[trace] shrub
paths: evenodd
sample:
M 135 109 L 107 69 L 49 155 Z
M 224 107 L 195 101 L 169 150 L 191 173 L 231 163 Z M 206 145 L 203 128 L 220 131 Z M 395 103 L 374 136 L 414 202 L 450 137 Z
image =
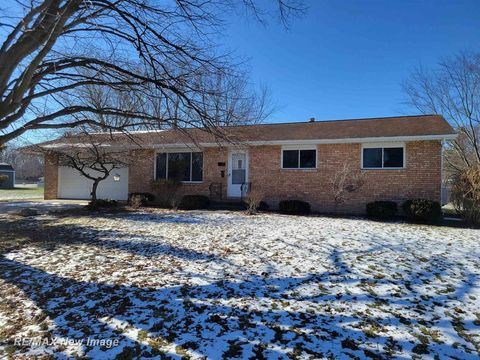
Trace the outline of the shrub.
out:
M 9 177 L 6 175 L 4 175 L 0 174 L 0 185 L 1 185 L 8 180 Z
M 137 209 L 145 205 L 145 204 L 144 200 L 141 195 L 132 195 L 129 200 L 129 204 L 132 208 Z
M 268 211 L 270 207 L 269 207 L 268 203 L 267 203 L 264 201 L 260 201 L 258 208 L 259 211 Z
M 367 203 L 366 208 L 367 215 L 369 218 L 378 219 L 384 220 L 391 219 L 396 215 L 398 208 L 396 203 L 392 201 L 376 201 Z
M 260 195 L 259 195 L 255 193 L 251 193 L 247 198 L 245 201 L 245 205 L 247 210 L 247 214 L 253 215 L 257 213 L 259 211 L 264 211 L 266 206 L 267 210 L 268 209 L 268 205 L 263 201 L 261 199 Z
M 102 208 L 114 207 L 118 206 L 118 202 L 116 200 L 104 199 L 97 199 L 95 202 L 91 201 L 90 201 L 86 207 L 87 209 L 92 210 L 96 210 Z
M 140 196 L 144 201 L 148 202 L 152 202 L 155 200 L 155 196 L 153 194 L 146 192 L 135 192 L 137 193 L 132 193 L 131 192 L 130 197 L 135 196 Z
M 210 201 L 208 197 L 207 196 L 199 195 L 184 195 L 181 200 L 178 206 L 181 209 L 186 210 L 205 209 L 209 207 Z
M 155 197 L 152 193 L 146 193 L 138 192 L 136 193 L 131 193 L 129 197 L 129 204 L 134 208 L 138 208 L 146 205 L 150 202 L 154 201 Z
M 182 184 L 180 181 L 173 179 L 159 179 L 151 182 L 151 186 L 155 194 L 155 202 L 157 206 L 170 208 L 171 207 L 175 207 L 178 205 L 180 196 L 178 192 Z
M 279 202 L 279 210 L 280 212 L 285 214 L 300 215 L 305 215 L 310 213 L 311 209 L 310 204 L 307 202 L 299 200 L 283 200 Z
M 432 223 L 440 221 L 442 217 L 442 213 L 441 206 L 438 202 L 426 199 L 415 199 L 411 200 L 408 200 L 401 206 L 406 216 L 412 220 L 421 222 L 425 222 Z
M 169 207 L 175 210 L 178 209 L 182 200 L 182 196 L 178 194 L 175 194 L 171 196 L 169 200 Z
M 337 170 L 334 174 L 332 180 L 332 189 L 331 193 L 336 207 L 340 205 L 345 203 L 352 194 L 356 192 L 364 186 L 365 182 L 365 175 L 363 172 L 359 171 L 355 167 L 350 164 L 346 162 L 340 167 Z
M 480 226 L 480 167 L 471 167 L 460 172 L 453 178 L 453 182 L 451 190 L 451 198 L 454 206 L 457 211 L 466 221 Z

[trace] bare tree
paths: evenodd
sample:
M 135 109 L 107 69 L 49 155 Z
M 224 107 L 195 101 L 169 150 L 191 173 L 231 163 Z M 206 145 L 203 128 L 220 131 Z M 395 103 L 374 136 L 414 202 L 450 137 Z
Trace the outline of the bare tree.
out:
M 469 222 L 475 224 L 480 225 L 480 166 L 472 166 L 455 174 L 452 186 L 451 193 L 452 202 L 457 212 Z
M 8 163 L 14 167 L 16 174 L 16 179 L 19 180 L 35 181 L 39 178 L 43 176 L 44 170 L 43 164 L 43 160 L 41 156 L 33 154 L 26 154 L 16 147 L 12 146 L 7 146 L 9 147 L 5 147 L 3 151 L 0 151 L 0 162 L 4 162 Z
M 362 172 L 354 170 L 351 165 L 346 162 L 336 171 L 333 177 L 332 182 L 332 193 L 334 201 L 336 207 L 344 203 L 348 200 L 348 196 L 353 193 L 359 190 L 365 183 L 364 175 Z
M 209 94 L 215 94 L 218 89 L 205 87 L 213 82 L 197 81 L 220 73 L 230 76 L 236 76 L 236 64 L 228 55 L 219 53 L 210 35 L 221 25 L 222 16 L 238 6 L 245 6 L 260 20 L 264 13 L 255 0 L 88 0 L 32 0 L 24 2 L 12 0 L 10 8 L 1 9 L 0 33 L 3 39 L 0 50 L 0 145 L 18 137 L 28 131 L 39 129 L 65 129 L 87 124 L 106 127 L 92 115 L 118 116 L 129 120 L 107 127 L 119 130 L 128 125 L 147 124 L 152 127 L 168 122 L 189 126 L 200 125 L 207 128 L 215 127 L 218 109 L 211 110 Z M 124 92 L 142 93 L 157 99 L 166 107 L 175 106 L 179 109 L 178 118 L 160 118 L 148 108 L 133 108 L 128 111 L 112 103 L 95 106 L 84 104 L 74 90 L 92 85 L 95 89 L 114 89 Z M 285 22 L 290 15 L 303 10 L 296 0 L 273 0 L 278 6 L 281 19 Z
M 92 181 L 91 194 L 91 199 L 92 203 L 97 203 L 97 193 L 98 185 L 112 174 L 114 170 L 124 168 L 131 164 L 132 159 L 128 150 L 116 150 L 111 148 L 108 143 L 109 139 L 108 136 L 96 136 L 99 134 L 92 134 L 91 129 L 83 128 L 75 134 L 68 134 L 63 137 L 65 141 L 57 146 L 40 148 L 42 152 L 55 156 L 58 160 L 58 165 L 72 168 L 78 171 L 84 177 Z M 68 141 L 70 137 L 73 141 Z
M 215 89 L 215 93 L 206 97 L 202 103 L 206 106 L 211 109 L 212 119 L 216 125 L 221 126 L 244 125 L 261 123 L 271 115 L 274 110 L 270 97 L 270 93 L 266 87 L 262 87 L 259 91 L 255 89 L 249 84 L 247 75 L 232 77 L 219 74 L 215 77 L 208 77 L 205 81 L 213 84 L 206 84 L 205 87 Z
M 413 71 L 409 78 L 404 84 L 404 89 L 408 97 L 408 103 L 423 113 L 442 114 L 459 133 L 458 138 L 446 149 L 445 156 L 446 164 L 450 172 L 455 173 L 469 167 L 480 165 L 480 53 L 472 53 L 464 52 L 452 58 L 447 59 L 439 63 L 438 67 L 431 69 L 418 68 Z

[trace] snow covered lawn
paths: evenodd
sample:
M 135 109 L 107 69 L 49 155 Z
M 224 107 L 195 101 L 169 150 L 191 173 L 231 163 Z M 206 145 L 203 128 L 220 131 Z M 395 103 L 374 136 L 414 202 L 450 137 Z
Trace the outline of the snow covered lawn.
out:
M 298 217 L 269 214 L 254 216 L 224 212 L 182 212 L 152 211 L 148 212 L 58 217 L 43 215 L 31 220 L 8 217 L 0 218 L 0 238 L 17 237 L 21 247 L 6 249 L 0 259 L 0 353 L 19 355 L 52 354 L 58 357 L 82 356 L 105 359 L 158 358 L 162 356 L 177 358 L 403 358 L 444 358 L 471 359 L 480 357 L 480 230 L 372 222 L 361 219 L 335 219 L 324 217 Z

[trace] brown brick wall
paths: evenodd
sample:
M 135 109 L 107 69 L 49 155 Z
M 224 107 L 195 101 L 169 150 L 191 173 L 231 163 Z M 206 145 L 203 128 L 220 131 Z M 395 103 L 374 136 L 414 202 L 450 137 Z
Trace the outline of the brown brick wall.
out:
M 274 206 L 282 199 L 300 199 L 310 202 L 314 210 L 326 212 L 338 211 L 359 212 L 364 212 L 366 202 L 377 200 L 392 200 L 400 202 L 410 198 L 420 197 L 440 201 L 441 163 L 441 143 L 432 141 L 425 142 L 410 142 L 406 144 L 406 169 L 400 170 L 363 170 L 365 177 L 365 185 L 358 191 L 349 195 L 349 198 L 345 204 L 336 208 L 332 193 L 332 180 L 338 169 L 346 162 L 354 169 L 360 171 L 361 153 L 361 144 L 340 144 L 318 145 L 318 168 L 313 170 L 282 170 L 280 164 L 280 146 L 262 146 L 250 148 L 250 180 L 252 184 L 252 190 Z
M 44 199 L 48 200 L 51 199 L 56 199 L 58 196 L 58 157 L 52 154 L 46 154 L 44 161 Z
M 128 189 L 129 193 L 138 192 L 149 192 L 151 187 L 151 181 L 154 175 L 154 149 L 142 149 L 140 150 L 136 150 L 131 152 L 130 158 L 135 160 L 131 162 L 134 162 L 129 167 L 129 178 Z
M 406 199 L 420 197 L 440 201 L 441 163 L 441 144 L 435 140 L 406 143 L 406 170 L 364 170 L 365 184 L 360 190 L 350 195 L 346 203 L 336 209 L 332 194 L 332 179 L 340 167 L 347 161 L 352 168 L 360 172 L 361 144 L 340 144 L 318 145 L 318 168 L 311 170 L 282 170 L 280 165 L 281 157 L 281 146 L 257 146 L 249 148 L 249 180 L 252 184 L 252 190 L 259 195 L 273 207 L 277 206 L 278 201 L 284 199 L 300 199 L 310 202 L 314 210 L 326 212 L 336 211 L 363 212 L 367 202 L 377 200 L 394 200 L 400 202 Z M 183 184 L 180 194 L 198 194 L 209 195 L 209 187 L 212 182 L 222 183 L 223 195 L 226 198 L 227 184 L 227 167 L 218 166 L 219 162 L 228 163 L 228 148 L 205 148 L 204 153 L 204 182 L 197 184 Z M 135 162 L 129 169 L 129 192 L 153 192 L 151 185 L 154 175 L 154 149 L 133 151 Z M 45 166 L 45 199 L 52 199 L 57 197 L 58 172 L 56 158 L 46 157 Z M 223 169 L 226 177 L 220 177 Z
M 228 149 L 224 148 L 207 148 L 203 150 L 204 156 L 204 163 L 203 182 L 199 183 L 184 183 L 179 190 L 179 194 L 199 194 L 209 196 L 210 192 L 209 187 L 212 182 L 218 182 L 222 184 L 223 196 L 226 197 L 227 175 L 227 167 L 222 167 L 217 164 L 220 162 L 227 163 L 227 159 Z M 154 178 L 154 171 L 155 151 L 153 150 L 137 150 L 133 152 L 133 158 L 137 159 L 134 165 L 130 166 L 129 173 L 129 193 L 136 192 L 149 192 L 156 193 L 152 188 L 151 183 Z M 221 170 L 225 171 L 225 177 L 221 178 Z

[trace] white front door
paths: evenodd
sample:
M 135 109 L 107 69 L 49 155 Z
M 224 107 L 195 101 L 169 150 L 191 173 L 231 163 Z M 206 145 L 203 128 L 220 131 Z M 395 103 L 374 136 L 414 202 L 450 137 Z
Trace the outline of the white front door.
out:
M 246 188 L 248 180 L 248 159 L 246 151 L 234 151 L 229 154 L 228 169 L 228 197 L 240 197 L 246 193 Z

